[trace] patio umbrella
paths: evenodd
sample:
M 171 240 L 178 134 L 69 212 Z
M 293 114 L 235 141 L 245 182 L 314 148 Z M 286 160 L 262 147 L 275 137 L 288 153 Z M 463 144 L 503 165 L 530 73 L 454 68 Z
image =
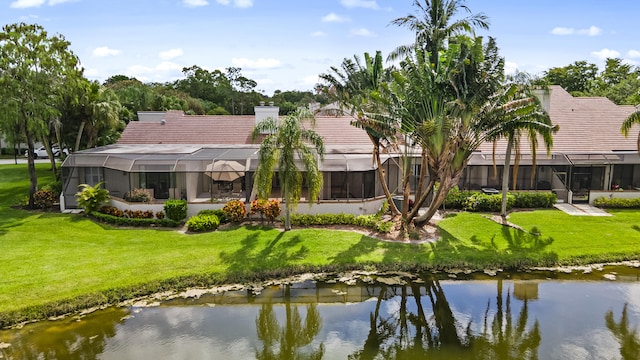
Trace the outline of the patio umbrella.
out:
M 220 181 L 227 181 L 231 182 L 245 175 L 245 166 L 240 163 L 236 161 L 226 160 L 219 160 L 212 163 L 213 164 L 208 164 L 206 168 L 206 172 L 213 180 Z

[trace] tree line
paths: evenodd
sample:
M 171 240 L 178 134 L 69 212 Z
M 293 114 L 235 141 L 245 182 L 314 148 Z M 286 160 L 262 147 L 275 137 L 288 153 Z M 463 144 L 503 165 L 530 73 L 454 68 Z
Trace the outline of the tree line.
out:
M 345 58 L 341 65 L 332 67 L 323 75 L 314 92 L 278 91 L 270 98 L 256 91 L 256 82 L 243 76 L 240 68 L 210 71 L 197 66 L 182 69 L 186 78 L 163 84 L 146 83 L 121 75 L 112 76 L 103 84 L 87 80 L 77 58 L 69 48 L 70 43 L 61 35 L 50 36 L 40 25 L 15 24 L 5 26 L 0 34 L 0 130 L 9 141 L 25 141 L 29 148 L 29 168 L 32 180 L 30 203 L 37 184 L 32 154 L 34 142 L 41 140 L 49 150 L 52 142 L 74 145 L 74 150 L 113 143 L 127 122 L 135 120 L 137 110 L 182 110 L 189 114 L 250 114 L 260 101 L 275 101 L 284 115 L 309 102 L 338 102 L 353 119 L 353 124 L 367 132 L 372 143 L 372 152 L 383 181 L 380 153 L 393 151 L 401 154 L 403 208 L 399 209 L 390 201 L 391 212 L 400 215 L 405 228 L 429 221 L 449 191 L 459 180 L 472 153 L 483 143 L 506 139 L 509 145 L 504 168 L 509 166 L 511 149 L 519 146 L 521 138 L 527 138 L 534 154 L 540 138 L 547 151 L 551 150 L 553 133 L 559 129 L 551 123 L 534 93 L 548 84 L 561 84 L 577 95 L 617 94 L 630 87 L 629 95 L 616 97 L 614 101 L 622 103 L 637 101 L 638 69 L 617 59 L 610 59 L 601 74 L 589 64 L 579 62 L 564 68 L 552 68 L 537 80 L 521 75 L 506 77 L 504 71 L 504 59 L 500 56 L 496 39 L 477 37 L 473 29 L 490 27 L 485 14 L 473 14 L 463 0 L 414 0 L 415 13 L 393 20 L 391 24 L 407 28 L 415 34 L 414 43 L 399 46 L 387 56 L 386 68 L 381 52 Z M 419 176 L 414 206 L 409 208 L 411 175 Z M 413 174 L 413 154 L 420 153 L 419 174 Z M 384 193 L 391 201 L 391 191 L 383 180 Z M 418 208 L 428 204 L 428 213 L 418 215 Z M 504 197 L 508 187 L 503 185 Z

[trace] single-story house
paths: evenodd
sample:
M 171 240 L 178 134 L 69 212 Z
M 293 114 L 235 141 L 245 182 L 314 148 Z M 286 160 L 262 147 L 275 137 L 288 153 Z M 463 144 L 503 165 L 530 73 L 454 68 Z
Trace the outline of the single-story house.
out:
M 190 214 L 200 209 L 221 207 L 229 199 L 250 200 L 253 185 L 252 176 L 257 166 L 259 144 L 252 143 L 251 134 L 256 122 L 268 117 L 278 117 L 278 107 L 271 105 L 255 106 L 255 116 L 185 115 L 182 111 L 149 112 L 139 113 L 139 121 L 129 123 L 116 144 L 80 151 L 72 154 L 63 163 L 63 190 L 61 201 L 63 208 L 77 207 L 74 195 L 82 183 L 95 184 L 101 181 L 110 192 L 113 205 L 123 208 L 140 206 L 125 201 L 126 194 L 134 189 L 145 189 L 157 205 L 167 199 L 180 198 L 189 201 Z M 630 191 L 640 187 L 640 158 L 637 153 L 635 137 L 624 138 L 619 129 L 624 119 L 636 109 L 631 106 L 619 106 L 604 98 L 575 98 L 558 86 L 552 86 L 549 91 L 540 94 L 543 105 L 560 129 L 555 136 L 552 154 L 548 157 L 542 148 L 537 156 L 537 169 L 534 181 L 530 182 L 532 168 L 528 145 L 522 148 L 523 154 L 516 186 L 520 190 L 554 190 L 562 201 L 589 201 L 591 191 L 607 191 L 617 187 Z M 317 203 L 307 207 L 304 191 L 299 212 L 325 212 L 375 213 L 384 200 L 376 164 L 372 156 L 372 145 L 365 131 L 350 125 L 352 118 L 347 116 L 317 116 L 315 131 L 323 137 L 326 149 L 325 159 L 318 165 L 324 175 L 324 185 Z M 493 173 L 494 145 L 487 143 L 471 156 L 468 167 L 459 184 L 460 188 L 477 189 L 490 187 L 499 188 L 501 178 Z M 384 175 L 392 191 L 399 192 L 400 176 L 397 153 L 382 153 Z M 506 144 L 499 141 L 494 160 L 501 171 Z M 279 186 L 274 176 L 274 197 L 278 197 Z M 420 165 L 419 153 L 414 158 L 416 173 Z M 416 187 L 418 178 L 413 177 L 411 186 Z

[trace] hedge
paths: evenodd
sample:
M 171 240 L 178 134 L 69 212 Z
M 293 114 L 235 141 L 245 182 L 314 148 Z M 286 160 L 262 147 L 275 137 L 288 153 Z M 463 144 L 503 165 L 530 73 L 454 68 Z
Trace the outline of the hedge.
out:
M 599 197 L 594 200 L 594 206 L 602 208 L 627 208 L 625 209 L 632 208 L 640 208 L 640 198 L 615 198 L 603 197 Z
M 302 226 L 317 225 L 349 225 L 360 226 L 373 229 L 380 232 L 385 233 L 390 232 L 393 226 L 393 223 L 389 221 L 383 221 L 379 216 L 373 215 L 357 215 L 342 213 L 337 214 L 318 214 L 314 215 L 304 214 L 291 214 L 291 221 L 292 225 Z
M 120 217 L 112 215 L 102 213 L 98 212 L 93 212 L 88 215 L 102 222 L 120 226 L 150 227 L 152 226 L 165 227 L 177 227 L 181 225 L 181 222 L 165 218 L 166 219 L 140 218 L 136 218 Z
M 501 206 L 502 194 L 497 194 L 491 195 L 476 191 L 462 190 L 455 186 L 447 195 L 444 202 L 445 209 L 454 209 L 472 211 L 487 211 L 496 212 L 501 210 Z M 507 208 L 550 208 L 556 203 L 557 199 L 556 194 L 549 192 L 509 192 L 507 196 Z

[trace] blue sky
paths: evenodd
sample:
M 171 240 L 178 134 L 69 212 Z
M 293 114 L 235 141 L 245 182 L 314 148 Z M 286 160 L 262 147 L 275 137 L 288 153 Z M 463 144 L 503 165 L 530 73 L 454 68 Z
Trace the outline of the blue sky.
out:
M 344 58 L 381 50 L 385 56 L 398 45 L 412 43 L 413 37 L 409 30 L 390 25 L 391 20 L 415 12 L 412 0 L 75 0 L 1 0 L 0 5 L 0 21 L 4 24 L 19 22 L 38 23 L 50 33 L 62 34 L 72 43 L 71 48 L 80 59 L 88 78 L 102 81 L 112 75 L 121 74 L 147 81 L 167 82 L 183 77 L 182 68 L 195 65 L 211 70 L 240 66 L 244 75 L 258 82 L 257 89 L 271 96 L 274 90 L 311 90 L 317 81 L 317 75 L 341 63 Z M 484 13 L 490 18 L 491 28 L 487 31 L 480 31 L 478 35 L 495 37 L 506 61 L 508 72 L 517 69 L 538 75 L 550 67 L 563 66 L 584 59 L 601 67 L 606 57 L 620 57 L 635 65 L 640 64 L 640 44 L 637 20 L 640 9 L 640 2 L 633 0 L 613 0 L 608 2 L 585 0 L 467 0 L 466 5 L 475 13 Z

